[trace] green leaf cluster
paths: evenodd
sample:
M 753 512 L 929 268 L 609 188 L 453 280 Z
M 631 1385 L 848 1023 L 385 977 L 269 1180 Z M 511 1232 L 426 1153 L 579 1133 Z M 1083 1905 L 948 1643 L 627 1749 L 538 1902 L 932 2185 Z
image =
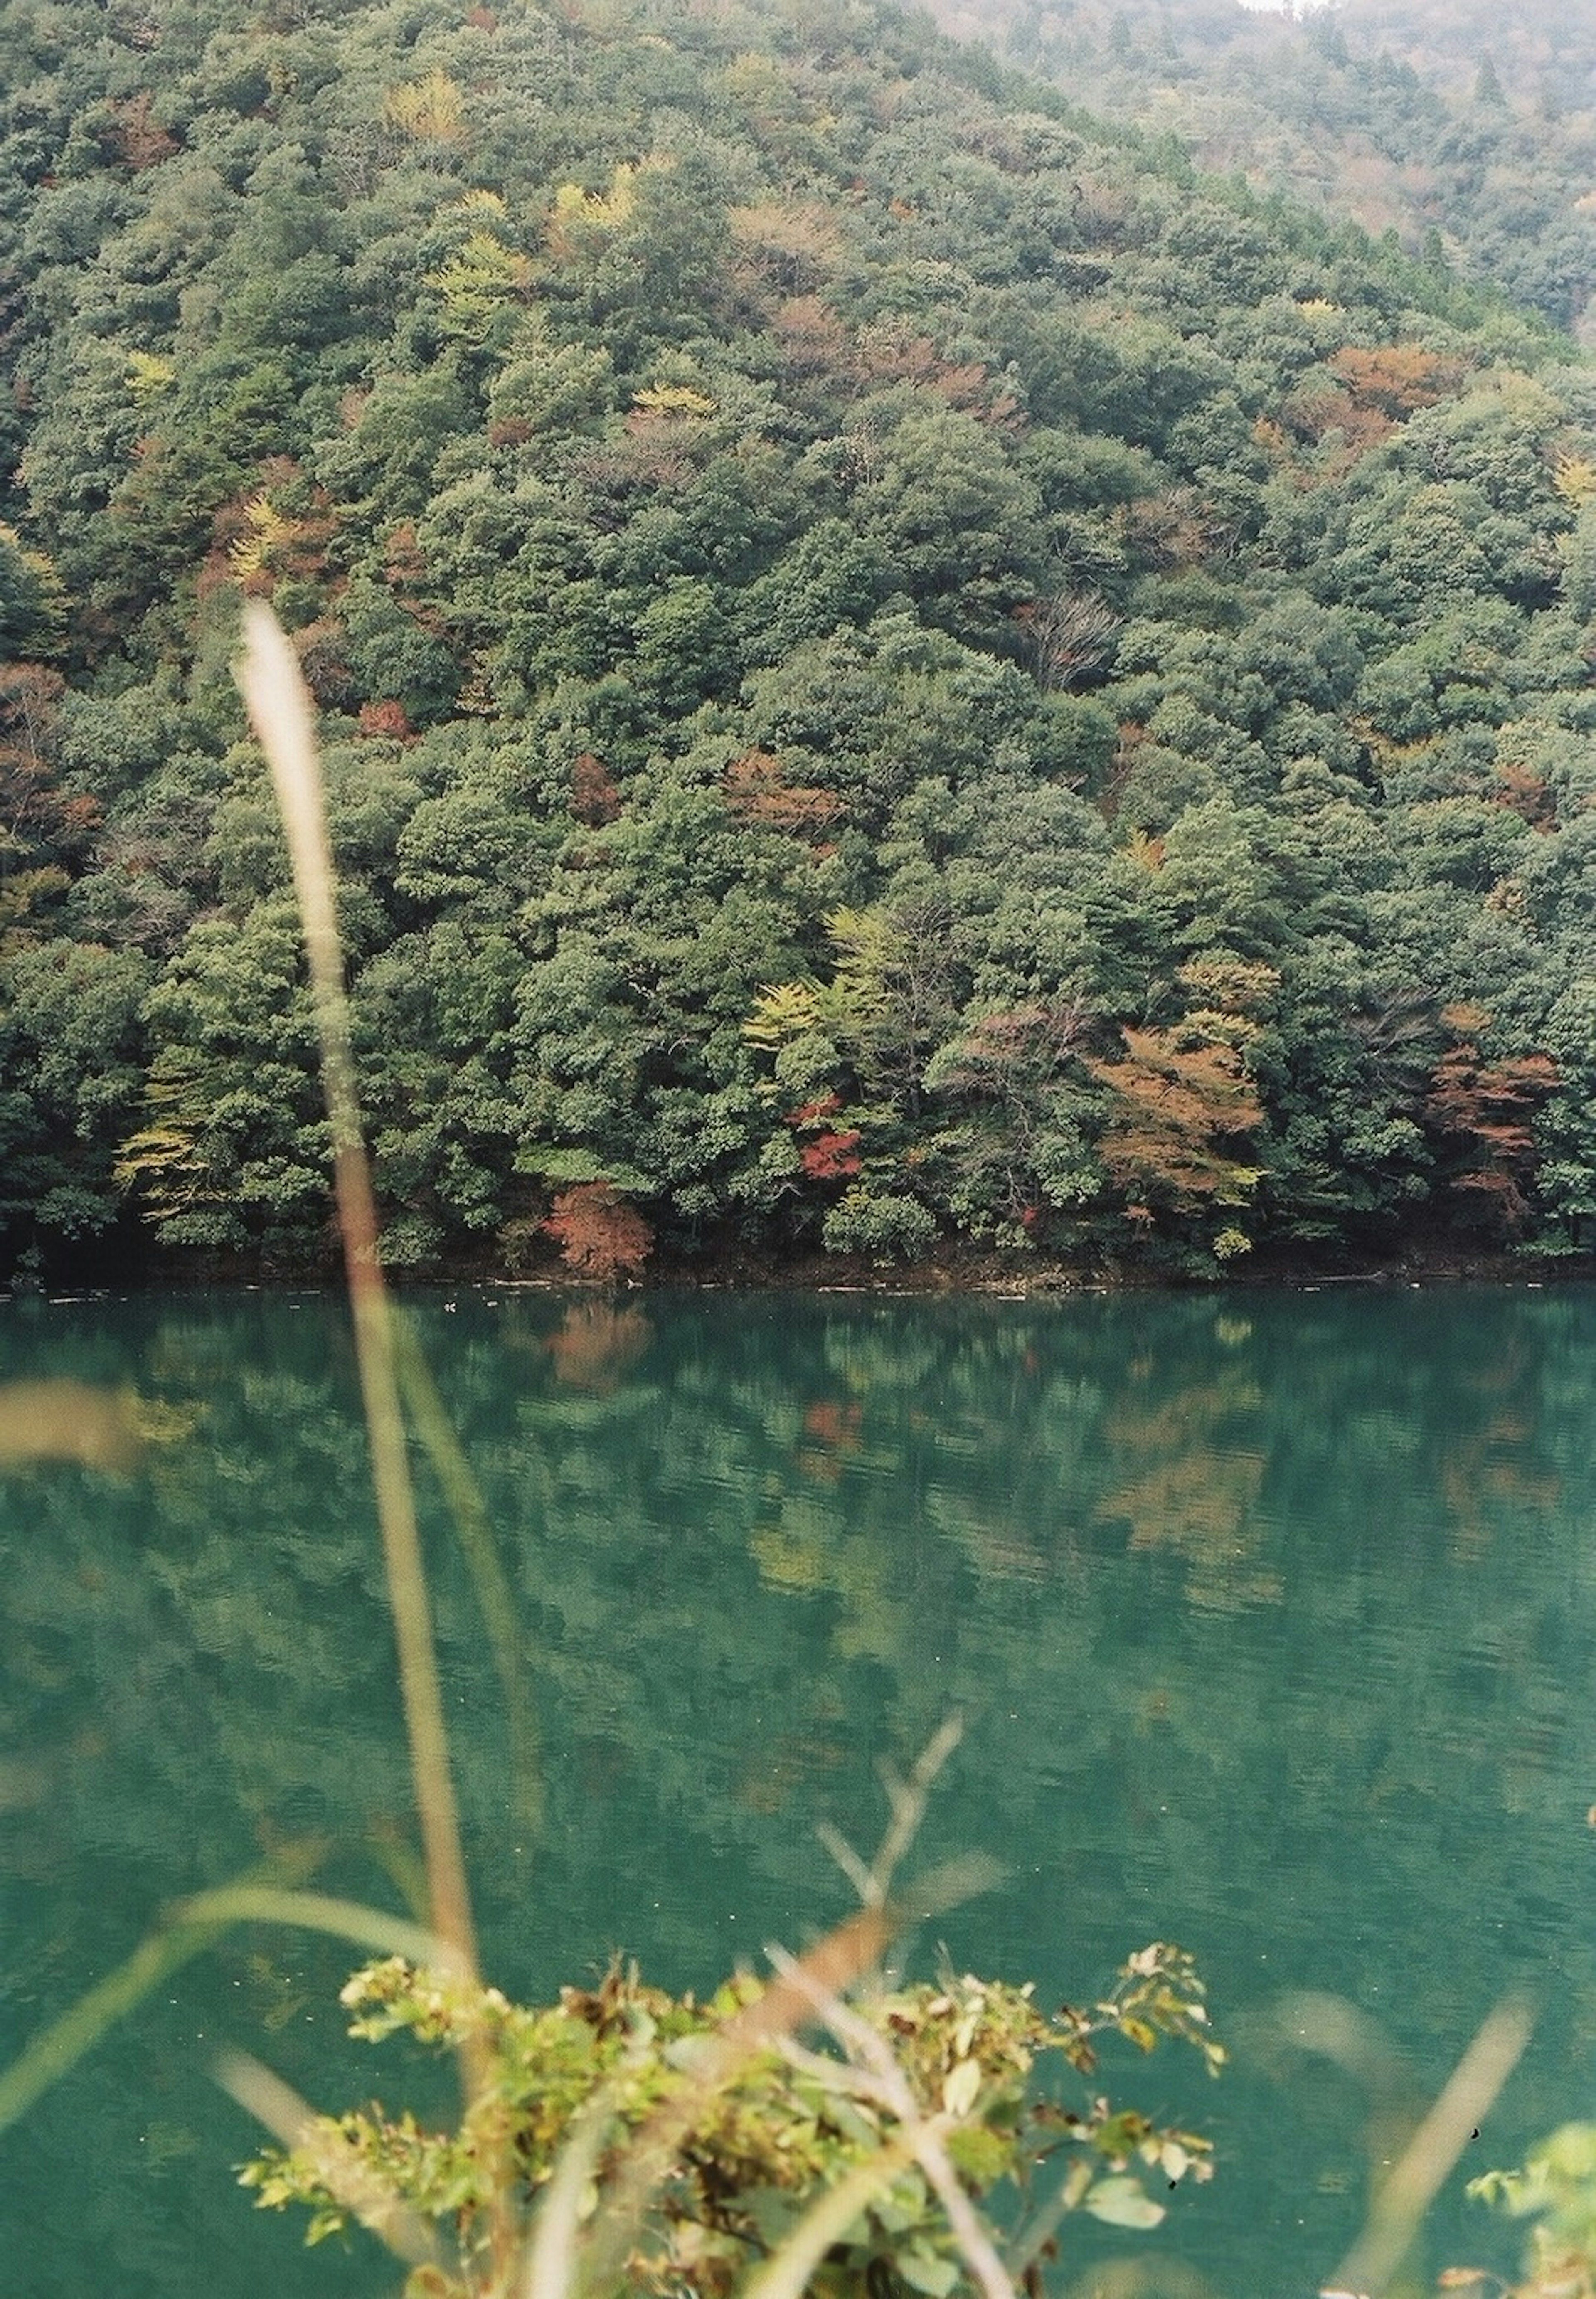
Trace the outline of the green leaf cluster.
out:
M 439 2257 L 416 2272 L 414 2290 L 459 2299 L 490 2287 L 508 2180 L 516 2228 L 533 2219 L 579 2119 L 602 2118 L 602 2143 L 586 2215 L 603 2211 L 605 2192 L 679 2095 L 694 2099 L 690 2131 L 667 2167 L 625 2267 L 628 2288 L 724 2295 L 776 2251 L 817 2199 L 874 2164 L 880 2174 L 809 2287 L 827 2299 L 903 2287 L 941 2299 L 967 2286 L 967 2270 L 941 2201 L 919 2163 L 893 2151 L 902 2129 L 863 2062 L 774 2042 L 706 2084 L 712 2047 L 732 2021 L 761 2002 L 764 1984 L 743 1973 L 702 2003 L 650 1988 L 619 1961 L 594 1990 L 562 1989 L 558 2004 L 533 2009 L 392 1957 L 359 1971 L 343 1992 L 353 2035 L 375 2042 L 398 2033 L 473 2054 L 487 2070 L 453 2134 L 374 2109 L 322 2120 L 294 2147 L 262 2155 L 242 2175 L 262 2207 L 309 2206 L 312 2243 L 350 2221 L 347 2166 L 358 2166 L 361 2190 L 403 2203 L 446 2238 Z M 1202 1986 L 1182 1952 L 1158 1943 L 1132 1958 L 1102 2003 L 1046 2019 L 1024 1989 L 966 1976 L 863 1993 L 854 2009 L 905 2079 L 918 2116 L 933 2127 L 972 2199 L 1007 2187 L 1039 2212 L 1015 2245 L 1032 2257 L 1071 2210 L 1124 2228 L 1149 2228 L 1165 2216 L 1139 2174 L 1151 2166 L 1165 2188 L 1212 2174 L 1208 2142 L 1082 2091 L 1076 2104 L 1036 2091 L 1037 2061 L 1053 2054 L 1082 2078 L 1095 2072 L 1095 2038 L 1111 2030 L 1150 2050 L 1161 2034 L 1195 2042 L 1216 2073 L 1225 2054 L 1209 2034 Z
M 1554 2294 L 1567 2294 L 1574 2299 L 1591 2289 L 1596 2272 L 1596 2124 L 1572 2121 L 1555 2131 L 1516 2170 L 1492 2170 L 1469 2182 L 1468 2194 L 1520 2219 L 1532 2219 L 1524 2282 L 1515 2287 L 1514 2299 L 1554 2299 Z M 1473 2278 L 1471 2270 L 1456 2270 L 1450 2278 L 1460 2287 Z

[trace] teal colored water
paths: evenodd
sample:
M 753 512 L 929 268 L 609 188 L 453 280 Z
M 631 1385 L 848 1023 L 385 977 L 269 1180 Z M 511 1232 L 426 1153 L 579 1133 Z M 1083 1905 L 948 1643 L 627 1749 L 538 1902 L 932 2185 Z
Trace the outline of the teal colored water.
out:
M 702 1986 L 771 1938 L 794 1944 L 846 1912 L 848 1890 L 812 1832 L 821 1817 L 867 1844 L 881 1825 L 877 1759 L 910 1756 L 952 1709 L 968 1728 L 924 1832 L 924 1860 L 980 1848 L 1007 1863 L 1003 1888 L 943 1919 L 911 1953 L 1037 1983 L 1043 2002 L 1092 1995 L 1128 1950 L 1165 1937 L 1198 1955 L 1234 2067 L 1216 2085 L 1171 2050 L 1107 2075 L 1124 2096 L 1211 2131 L 1220 2170 L 1137 2247 L 1207 2278 L 1135 2287 L 1270 2299 L 1317 2291 L 1359 2223 L 1366 2176 L 1506 1990 L 1529 1989 L 1537 2035 L 1466 2168 L 1507 2160 L 1554 2121 L 1596 2108 L 1596 1833 L 1585 1818 L 1596 1793 L 1596 1297 L 1575 1290 L 1342 1290 L 1308 1294 L 1084 1298 L 1049 1303 L 648 1295 L 617 1306 L 518 1291 L 428 1297 L 415 1306 L 425 1343 L 495 1523 L 516 1662 L 509 1703 L 473 1575 L 428 1491 L 439 1639 L 488 1965 L 511 1991 L 548 1992 L 626 1947 L 665 1984 Z M 129 1955 L 166 1905 L 301 1838 L 322 1842 L 321 1886 L 396 1906 L 411 1823 L 394 1673 L 343 1310 L 323 1297 L 237 1294 L 0 1306 L 0 1381 L 61 1376 L 132 1390 L 146 1446 L 126 1475 L 51 1465 L 1 1473 L 0 2060 Z M 242 1930 L 168 1980 L 0 2142 L 0 2287 L 16 2299 L 286 2299 L 392 2290 L 395 2278 L 363 2252 L 303 2251 L 295 2223 L 254 2212 L 231 2180 L 253 2133 L 210 2075 L 219 2048 L 247 2048 L 326 2106 L 419 2094 L 428 2071 L 343 2038 L 335 1996 L 353 1954 L 309 1935 Z M 1459 2199 L 1459 2173 L 1430 2228 L 1430 2262 L 1514 2259 L 1514 2235 Z M 1116 2245 L 1078 2240 L 1059 2286 L 1128 2295 L 1085 2273 Z

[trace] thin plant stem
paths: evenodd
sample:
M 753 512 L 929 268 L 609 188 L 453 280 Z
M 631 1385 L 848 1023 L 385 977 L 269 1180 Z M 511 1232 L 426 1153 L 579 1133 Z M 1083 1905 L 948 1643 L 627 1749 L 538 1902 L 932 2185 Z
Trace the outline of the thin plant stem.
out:
M 309 1876 L 323 1856 L 323 1845 L 287 1847 L 267 1870 L 254 1869 L 236 1882 L 182 1904 L 121 1963 L 82 1995 L 64 2013 L 37 2036 L 0 2075 L 0 2130 L 10 2125 L 147 1995 L 255 1910 L 239 1904 L 262 1893 L 278 1904 L 300 1898 L 285 1885 Z
M 1376 2197 L 1366 2226 L 1326 2288 L 1367 2299 L 1377 2299 L 1397 2271 L 1429 2206 L 1511 2072 L 1529 2040 L 1534 2021 L 1525 2004 L 1509 1998 L 1490 2013 Z
M 596 2179 L 619 2087 L 614 2081 L 600 2087 L 579 2112 L 545 2189 L 528 2248 L 520 2299 L 569 2299 L 578 2286 L 578 2254 L 585 2206 L 590 2187 Z
M 449 1945 L 427 1929 L 378 1909 L 343 1898 L 262 1885 L 245 1884 L 221 1888 L 198 1895 L 179 1905 L 175 1917 L 187 1926 L 256 1922 L 295 1927 L 327 1933 L 381 1955 L 400 1955 L 415 1963 L 448 1971 L 457 1969 Z
M 832 2245 L 844 2238 L 857 2218 L 914 2158 L 906 2137 L 900 2134 L 852 2170 L 835 2186 L 822 2193 L 798 2220 L 769 2260 L 757 2269 L 744 2289 L 744 2299 L 801 2299 Z
M 874 1860 L 867 1863 L 829 1822 L 821 1822 L 816 1832 L 857 1891 L 864 1906 L 879 1909 L 885 1905 L 897 1868 L 918 1832 L 933 1784 L 962 1738 L 962 1720 L 956 1713 L 945 1719 L 915 1763 L 906 1781 L 885 1763 L 879 1769 L 892 1818 Z
M 395 1311 L 393 1316 L 398 1379 L 416 1435 L 430 1459 L 473 1581 L 503 1697 L 510 1747 L 511 1800 L 520 1827 L 528 1838 L 538 1829 L 542 1815 L 536 1715 L 528 1695 L 524 1665 L 525 1640 L 517 1619 L 513 1596 L 495 1545 L 487 1507 L 473 1472 L 453 1429 L 409 1318 Z
M 335 905 L 335 880 L 310 697 L 291 645 L 269 606 L 253 600 L 245 611 L 245 648 L 235 673 L 270 768 L 287 838 L 306 950 L 333 1142 L 335 1190 L 399 1666 L 400 1680 L 428 1887 L 431 1925 L 468 1976 L 478 1971 L 476 1942 L 450 1767 L 431 1620 L 401 1407 L 393 1316 L 380 1266 L 375 1198 L 361 1133 L 351 1029 Z
M 680 2087 L 666 2097 L 631 2139 L 584 2250 L 578 2254 L 571 2294 L 606 2295 L 622 2281 L 628 2252 L 657 2187 L 712 2100 L 764 2052 L 777 2047 L 794 2028 L 812 2017 L 808 1993 L 789 1976 L 779 1975 L 761 1996 L 730 2016 L 712 2038 Z M 890 1935 L 889 1919 L 881 1910 L 860 1910 L 810 1949 L 796 1968 L 831 1992 L 850 1985 L 878 1958 Z
M 291 2087 L 250 2054 L 235 2052 L 220 2056 L 214 2071 L 220 2086 L 286 2147 L 310 2158 L 336 2203 L 406 2263 L 442 2265 L 443 2251 L 431 2229 L 404 2203 L 392 2181 L 362 2159 L 354 2145 L 330 2119 L 320 2116 Z
M 1065 2219 L 1077 2206 L 1090 2180 L 1091 2168 L 1088 2162 L 1076 2162 L 1057 2186 L 1050 2197 L 1020 2229 L 1004 2252 L 1004 2265 L 1015 2286 L 1021 2286 Z
M 811 1972 L 776 1946 L 765 1950 L 781 1978 L 808 1999 L 815 2014 L 874 2079 L 879 2099 L 897 2119 L 903 2139 L 940 2200 L 967 2265 L 986 2299 L 1016 2299 L 1014 2286 L 985 2224 L 961 2185 L 942 2142 L 956 2121 L 945 2113 L 925 2119 L 902 2069 L 885 2040 Z

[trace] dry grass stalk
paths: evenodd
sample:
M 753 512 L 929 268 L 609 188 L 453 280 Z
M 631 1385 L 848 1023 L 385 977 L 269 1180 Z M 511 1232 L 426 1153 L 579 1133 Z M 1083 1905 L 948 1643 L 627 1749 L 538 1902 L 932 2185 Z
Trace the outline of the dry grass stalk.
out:
M 574 2253 L 566 2284 L 552 2287 L 546 2259 L 540 2258 L 545 2240 L 541 2218 L 529 2254 L 525 2289 L 554 2299 L 554 2292 L 607 2294 L 622 2281 L 627 2259 L 654 2192 L 714 2097 L 753 2060 L 813 2017 L 810 1982 L 833 1994 L 849 1986 L 878 1960 L 894 1928 L 885 1912 L 866 1908 L 837 1927 L 759 1997 L 727 2021 L 685 2083 L 665 2100 L 633 2138 L 585 2249 Z
M 748 2283 L 742 2299 L 800 2299 L 833 2245 L 842 2240 L 854 2220 L 915 2157 L 906 2134 L 901 2132 L 819 2198 Z
M 266 1871 L 254 1870 L 237 1882 L 183 1903 L 123 1961 L 89 1988 L 32 2040 L 0 2075 L 0 2131 L 12 2123 L 145 1996 L 193 1958 L 220 1940 L 234 1922 L 260 1913 L 259 1896 L 265 1895 L 274 1903 L 273 1915 L 280 1915 L 284 1903 L 298 1903 L 303 1896 L 286 1888 L 310 1876 L 323 1855 L 324 1846 L 310 1842 L 283 1848 Z M 322 1910 L 339 1904 L 318 1902 Z M 415 1927 L 399 1926 L 415 1937 Z M 315 1903 L 319 1896 L 302 1896 Z
M 943 1722 L 903 1780 L 888 1764 L 878 1766 L 892 1818 L 874 1860 L 865 1863 L 831 1823 L 822 1822 L 816 1832 L 854 1887 L 865 1909 L 884 1908 L 894 1873 L 918 1832 L 934 1782 L 962 1738 L 962 1719 L 954 1714 Z
M 129 1473 L 137 1466 L 142 1448 L 136 1396 L 129 1390 L 112 1391 L 95 1388 L 71 1378 L 15 1382 L 0 1387 L 0 1465 L 43 1460 L 72 1461 L 110 1473 Z
M 1320 2296 L 1328 2299 L 1377 2299 L 1399 2270 L 1424 2216 L 1516 2065 L 1530 2038 L 1534 2019 L 1525 2004 L 1509 1999 L 1498 2005 L 1488 2016 L 1376 2195 L 1364 2229 Z
M 895 2119 L 904 2146 L 918 2162 L 942 2204 L 966 2262 L 986 2299 L 1015 2299 L 1015 2288 L 984 2223 L 962 2186 L 943 2143 L 945 2133 L 956 2127 L 959 2116 L 947 2112 L 923 2118 L 905 2074 L 885 2040 L 808 1969 L 774 1946 L 765 1951 L 783 1979 L 806 1999 L 814 2016 L 821 2020 L 852 2058 L 856 2074 L 870 2078 L 869 2089 Z
M 215 1888 L 179 1904 L 173 1921 L 185 1925 L 225 1926 L 251 1921 L 294 1927 L 331 1934 L 376 1954 L 403 1955 L 418 1963 L 446 1971 L 455 1968 L 450 1944 L 427 1929 L 366 1905 L 334 1896 L 249 1882 Z
M 334 1146 L 336 1196 L 398 1655 L 401 1683 L 428 1880 L 432 1925 L 462 1972 L 476 1974 L 477 1950 L 451 1774 L 427 1589 L 401 1408 L 394 1320 L 378 1260 L 377 1207 L 361 1134 L 353 1057 L 335 904 L 335 880 L 310 696 L 291 645 L 269 606 L 254 600 L 245 609 L 245 650 L 235 673 L 269 762 L 287 838 L 305 942 Z

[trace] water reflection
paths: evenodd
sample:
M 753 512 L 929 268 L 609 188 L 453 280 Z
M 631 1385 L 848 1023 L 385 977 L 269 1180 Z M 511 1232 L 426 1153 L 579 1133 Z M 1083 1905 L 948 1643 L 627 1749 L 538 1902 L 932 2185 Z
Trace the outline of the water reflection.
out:
M 646 1349 L 653 1329 L 636 1307 L 619 1307 L 603 1299 L 573 1303 L 546 1343 L 557 1377 L 563 1384 L 604 1395 L 612 1393 Z
M 493 1526 L 493 1602 L 428 1488 L 440 1643 L 490 1963 L 509 1987 L 544 1992 L 626 1945 L 666 1983 L 702 1985 L 769 1936 L 794 1940 L 842 1912 L 847 1892 L 810 1830 L 823 1814 L 857 1841 L 875 1833 L 874 1759 L 920 1745 L 951 1706 L 969 1716 L 968 1743 L 930 1820 L 927 1855 L 985 1847 L 1010 1863 L 1010 1888 L 948 1923 L 956 1958 L 1078 1995 L 1144 1937 L 1174 1937 L 1197 1953 L 1241 2047 L 1234 2078 L 1189 2098 L 1172 2064 L 1156 2105 L 1214 2124 L 1222 2175 L 1172 2221 L 1157 2281 L 1093 2269 L 1094 2291 L 1311 2289 L 1356 2226 L 1378 2084 L 1290 2029 L 1281 1997 L 1335 1998 L 1422 2096 L 1511 1979 L 1526 1977 L 1546 2007 L 1540 2040 L 1504 2104 L 1496 2155 L 1581 2105 L 1596 1988 L 1584 1905 L 1595 1843 L 1589 1412 L 1596 1313 L 1578 1293 L 1450 1293 L 894 1304 L 860 1299 L 564 1300 L 533 1293 L 420 1302 L 416 1318 Z M 163 1905 L 309 1833 L 326 1838 L 325 1885 L 401 1907 L 413 1863 L 408 1784 L 349 1355 L 337 1304 L 254 1295 L 0 1310 L 0 1378 L 75 1382 L 136 1398 L 143 1457 L 112 1477 L 69 1461 L 0 1469 L 5 1743 L 0 1752 L 6 2041 L 12 2047 L 128 1952 Z M 114 2286 L 127 2299 L 386 2287 L 362 2262 L 302 2261 L 291 2229 L 252 2218 L 227 2178 L 250 2134 L 204 2073 L 218 2045 L 241 2045 L 328 2103 L 366 2096 L 380 2071 L 338 2037 L 336 1946 L 239 1934 L 76 2072 L 25 2129 L 0 2242 L 21 2259 L 28 2297 Z M 1477 2255 L 1492 2236 L 1471 2225 L 1451 2255 Z

